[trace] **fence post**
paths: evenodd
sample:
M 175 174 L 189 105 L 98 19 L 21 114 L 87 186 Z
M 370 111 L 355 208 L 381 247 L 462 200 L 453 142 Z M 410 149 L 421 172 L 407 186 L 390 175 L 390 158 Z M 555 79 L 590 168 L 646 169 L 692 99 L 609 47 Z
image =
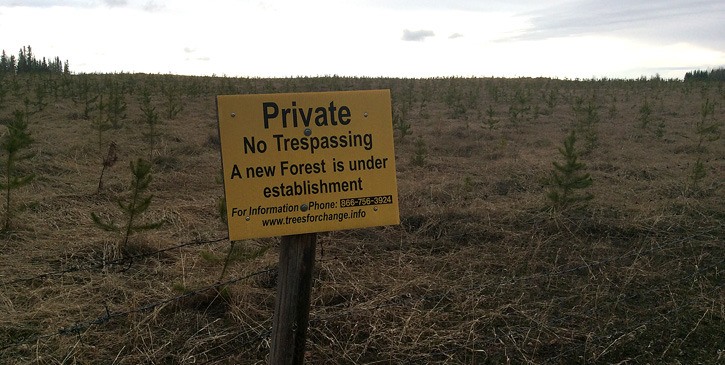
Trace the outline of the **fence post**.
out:
M 272 331 L 272 338 L 269 361 L 269 365 L 296 365 L 303 364 L 307 329 L 308 324 L 312 281 L 312 274 L 316 250 L 316 233 L 285 236 L 281 239 L 278 269 L 277 293 Z

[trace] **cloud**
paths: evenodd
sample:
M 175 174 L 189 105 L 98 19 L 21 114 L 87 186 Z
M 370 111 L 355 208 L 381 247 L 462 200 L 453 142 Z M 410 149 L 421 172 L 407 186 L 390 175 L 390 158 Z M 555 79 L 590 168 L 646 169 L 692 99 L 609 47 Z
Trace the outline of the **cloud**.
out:
M 104 0 L 104 2 L 107 6 L 112 7 L 123 7 L 128 5 L 128 1 L 126 0 Z
M 26 7 L 47 8 L 55 6 L 82 7 L 93 7 L 88 1 L 78 0 L 59 0 L 55 1 L 41 0 L 0 0 L 0 7 L 17 7 L 19 6 Z
M 455 33 L 451 34 L 448 38 L 449 39 L 455 39 L 463 37 L 463 34 L 459 33 Z
M 406 29 L 403 32 L 402 40 L 407 41 L 423 41 L 427 38 L 435 35 L 433 31 L 429 30 L 417 30 L 413 31 Z
M 164 9 L 164 5 L 155 0 L 70 0 L 0 0 L 0 7 L 20 7 L 43 8 L 59 7 L 82 8 L 96 8 L 100 7 L 119 8 L 129 7 L 142 9 L 146 11 L 156 11 Z
M 407 11 L 410 10 L 431 10 L 435 11 L 446 10 L 486 12 L 495 11 L 515 11 L 539 6 L 542 4 L 541 0 L 519 0 L 515 1 L 505 0 L 489 0 L 485 1 L 475 0 L 419 0 L 415 1 L 405 0 L 366 0 L 365 2 L 377 7 Z M 562 0 L 550 0 L 546 3 L 557 2 L 562 2 Z
M 160 4 L 155 1 L 151 0 L 152 1 L 147 1 L 143 6 L 143 10 L 149 12 L 154 12 L 159 11 L 164 9 L 164 5 Z
M 507 40 L 538 40 L 573 36 L 599 34 L 624 36 L 629 38 L 654 40 L 663 43 L 690 42 L 722 47 L 725 40 L 725 29 L 722 25 L 722 21 L 725 17 L 725 3 L 720 0 L 702 0 L 698 1 L 678 0 L 645 1 L 613 0 L 605 3 L 598 0 L 578 0 L 564 4 L 551 6 L 538 10 L 519 13 L 518 15 L 530 19 L 531 27 L 522 34 Z
M 16 7 L 20 6 L 24 7 L 41 8 L 61 7 L 82 8 L 94 8 L 102 6 L 110 7 L 111 8 L 132 6 L 128 0 L 0 0 L 0 7 Z M 150 4 L 155 4 L 153 0 L 146 2 L 146 8 Z
M 207 56 L 198 56 L 196 55 L 197 51 L 197 49 L 188 46 L 183 48 L 183 52 L 187 55 L 185 58 L 186 61 L 201 61 L 206 62 L 211 60 L 211 58 Z

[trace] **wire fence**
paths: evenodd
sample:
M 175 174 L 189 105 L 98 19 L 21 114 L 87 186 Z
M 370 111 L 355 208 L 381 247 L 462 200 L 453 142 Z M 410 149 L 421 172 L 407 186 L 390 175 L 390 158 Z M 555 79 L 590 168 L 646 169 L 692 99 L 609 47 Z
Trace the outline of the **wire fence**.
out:
M 267 274 L 277 269 L 271 268 L 258 271 L 239 277 L 201 287 L 173 297 L 140 306 L 131 310 L 114 312 L 110 311 L 107 306 L 104 306 L 105 312 L 103 315 L 93 318 L 82 320 L 74 323 L 66 327 L 59 328 L 57 331 L 35 336 L 31 336 L 13 343 L 4 345 L 0 350 L 1 351 L 24 344 L 63 335 L 66 336 L 81 334 L 95 325 L 101 325 L 109 322 L 114 319 L 128 316 L 132 314 L 150 311 L 156 308 L 215 289 L 217 289 L 264 274 Z
M 70 273 L 99 270 L 112 266 L 125 266 L 124 271 L 128 270 L 134 263 L 142 259 L 148 258 L 166 252 L 180 249 L 185 247 L 207 245 L 228 240 L 228 236 L 209 240 L 196 240 L 188 242 L 146 253 L 133 255 L 113 260 L 97 263 L 92 263 L 88 266 L 84 267 L 73 266 L 67 269 L 55 271 L 47 272 L 30 277 L 16 279 L 0 283 L 0 286 L 8 286 L 21 283 L 28 282 L 55 276 L 61 276 Z
M 43 341 L 59 336 L 79 336 L 96 326 L 101 326 L 115 319 L 125 317 L 137 313 L 147 312 L 166 305 L 213 290 L 276 271 L 276 268 L 268 268 L 224 281 L 217 282 L 188 291 L 181 294 L 124 311 L 112 311 L 104 304 L 104 313 L 96 317 L 79 320 L 69 325 L 47 333 L 30 336 L 0 346 L 1 352 L 21 345 Z M 659 244 L 646 249 L 641 248 L 632 250 L 617 256 L 591 262 L 585 262 L 575 267 L 558 266 L 550 271 L 528 275 L 504 277 L 500 280 L 467 287 L 463 292 L 479 291 L 489 287 L 511 285 L 521 281 L 526 281 L 544 277 L 561 276 L 585 270 L 590 270 L 629 258 L 652 255 L 681 246 L 689 240 L 682 238 Z M 228 237 L 205 240 L 196 240 L 168 247 L 147 253 L 134 255 L 102 263 L 93 264 L 83 267 L 73 267 L 63 270 L 47 272 L 30 277 L 16 279 L 4 282 L 0 285 L 9 286 L 53 276 L 58 276 L 75 272 L 97 270 L 116 265 L 124 266 L 126 270 L 137 262 L 162 253 L 187 247 L 208 245 L 228 240 Z M 257 324 L 257 328 L 248 328 L 233 335 L 227 342 L 245 338 L 239 346 L 248 346 L 254 343 L 268 343 L 271 335 L 271 318 Z M 692 272 L 677 279 L 652 288 L 638 295 L 652 294 L 678 283 L 693 279 L 710 271 L 721 272 L 725 266 L 725 258 L 708 265 L 695 268 Z M 336 313 L 310 314 L 310 324 L 320 321 L 330 320 L 347 315 L 359 308 L 354 307 L 340 308 Z M 622 336 L 641 327 L 649 324 L 658 318 L 643 319 L 629 329 L 621 331 Z M 400 306 L 401 302 L 387 301 L 365 309 L 377 310 L 390 306 Z M 694 299 L 689 303 L 682 303 L 669 311 L 666 315 L 672 315 L 695 303 Z M 721 283 L 710 290 L 709 295 L 723 289 L 725 284 Z M 213 351 L 208 349 L 204 352 Z

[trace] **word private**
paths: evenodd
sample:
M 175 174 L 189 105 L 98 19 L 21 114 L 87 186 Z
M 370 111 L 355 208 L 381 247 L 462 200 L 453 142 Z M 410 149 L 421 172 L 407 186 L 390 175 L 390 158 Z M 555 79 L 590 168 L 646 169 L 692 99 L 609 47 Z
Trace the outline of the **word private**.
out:
M 245 239 L 395 224 L 399 224 L 399 213 L 392 126 L 392 114 L 389 90 L 368 90 L 362 91 L 245 95 L 223 95 L 217 97 L 217 106 L 228 226 L 231 239 Z M 286 207 L 283 209 L 260 209 L 260 207 Z M 310 202 L 329 202 L 323 205 L 317 204 L 313 206 Z M 370 204 L 349 205 L 362 201 Z

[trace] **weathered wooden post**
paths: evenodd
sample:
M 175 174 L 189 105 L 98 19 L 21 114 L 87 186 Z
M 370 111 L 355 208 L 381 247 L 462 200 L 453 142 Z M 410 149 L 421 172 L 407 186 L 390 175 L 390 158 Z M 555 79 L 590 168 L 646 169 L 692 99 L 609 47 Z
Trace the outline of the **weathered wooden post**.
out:
M 276 302 L 273 320 L 272 335 L 269 364 L 303 364 L 310 303 L 310 297 L 312 285 L 312 272 L 314 267 L 316 240 L 316 233 L 297 235 L 283 236 L 280 245 Z
M 367 90 L 361 91 L 217 96 L 217 106 L 228 226 L 230 241 L 282 235 L 278 271 L 278 288 L 273 322 L 270 364 L 302 364 L 304 360 L 317 232 L 396 224 L 400 222 L 399 213 L 392 126 L 392 113 L 389 90 Z

